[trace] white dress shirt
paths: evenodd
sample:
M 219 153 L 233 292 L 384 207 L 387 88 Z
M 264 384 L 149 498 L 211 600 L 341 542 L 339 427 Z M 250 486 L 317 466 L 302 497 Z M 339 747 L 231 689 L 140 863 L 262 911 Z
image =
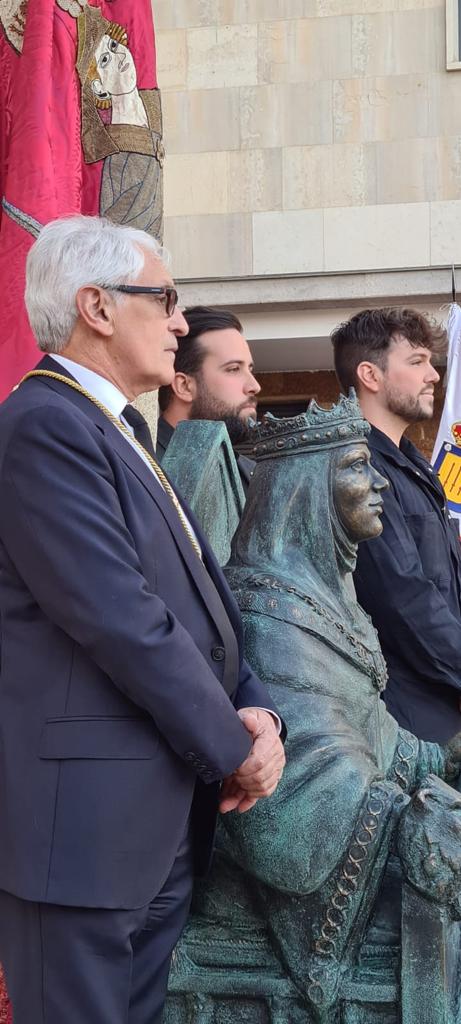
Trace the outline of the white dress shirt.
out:
M 103 404 L 116 418 L 120 420 L 133 438 L 132 442 L 126 435 L 125 431 L 120 430 L 148 467 L 155 476 L 161 487 L 161 482 L 151 465 L 145 457 L 134 439 L 134 430 L 121 414 L 129 401 L 116 386 L 104 377 L 80 364 L 64 356 L 52 354 L 52 358 L 68 370 L 79 384 L 95 398 Z

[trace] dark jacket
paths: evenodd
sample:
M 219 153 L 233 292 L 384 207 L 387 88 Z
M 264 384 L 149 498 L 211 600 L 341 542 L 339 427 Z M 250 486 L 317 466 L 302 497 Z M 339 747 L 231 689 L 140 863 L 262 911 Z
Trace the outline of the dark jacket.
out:
M 157 431 L 156 453 L 159 462 L 161 462 L 172 436 L 175 430 L 161 415 L 158 420 Z M 247 493 L 255 463 L 244 455 L 239 454 L 234 448 L 234 452 L 241 481 L 245 494 Z
M 128 908 L 141 907 L 156 895 L 168 875 L 192 807 L 196 857 L 203 866 L 210 854 L 221 777 L 231 773 L 246 757 L 252 744 L 234 708 L 251 705 L 273 708 L 265 688 L 243 660 L 241 628 L 237 606 L 201 530 L 188 510 L 203 552 L 204 565 L 197 556 L 165 492 L 132 446 L 98 408 L 62 382 L 39 378 L 27 380 L 0 408 L 0 612 L 1 620 L 0 729 L 0 887 L 24 899 L 82 906 Z M 62 367 L 45 357 L 40 366 L 63 373 Z
M 412 443 L 403 437 L 399 448 L 379 430 L 372 428 L 369 442 L 373 465 L 390 481 L 390 489 L 384 493 L 383 533 L 378 538 L 359 544 L 357 568 L 354 579 L 359 602 L 371 616 L 378 631 L 389 674 L 389 681 L 384 696 L 388 707 L 399 723 L 422 739 L 444 741 L 461 728 L 460 700 L 461 690 L 461 549 L 455 524 L 449 520 L 442 488 L 432 468 Z

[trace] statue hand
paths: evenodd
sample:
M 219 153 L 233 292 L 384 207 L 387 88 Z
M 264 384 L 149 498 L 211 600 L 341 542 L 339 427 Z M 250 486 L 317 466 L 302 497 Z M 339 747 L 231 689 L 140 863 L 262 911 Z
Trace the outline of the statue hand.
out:
M 403 811 L 400 819 L 397 844 L 404 874 L 409 882 L 426 897 L 435 902 L 448 907 L 455 918 L 461 918 L 461 796 L 442 780 L 430 775 L 424 781 Z

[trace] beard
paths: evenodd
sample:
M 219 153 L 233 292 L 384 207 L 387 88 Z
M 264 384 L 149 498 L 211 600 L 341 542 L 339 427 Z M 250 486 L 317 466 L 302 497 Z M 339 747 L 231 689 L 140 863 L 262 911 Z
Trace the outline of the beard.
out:
M 233 446 L 242 444 L 250 438 L 251 430 L 249 423 L 250 417 L 242 417 L 239 413 L 243 406 L 232 407 L 216 399 L 202 383 L 200 387 L 200 392 L 191 404 L 189 419 L 194 420 L 210 420 L 223 422 L 227 429 Z
M 387 384 L 386 391 L 387 410 L 409 423 L 416 423 L 433 417 L 433 408 L 429 409 L 424 407 L 421 403 L 420 396 L 413 397 L 398 390 L 398 389 Z

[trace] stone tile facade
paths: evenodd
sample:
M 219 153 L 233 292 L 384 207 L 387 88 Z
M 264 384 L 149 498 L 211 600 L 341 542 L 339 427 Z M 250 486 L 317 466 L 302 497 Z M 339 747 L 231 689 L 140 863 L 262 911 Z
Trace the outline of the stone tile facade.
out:
M 174 0 L 153 0 L 158 53 L 158 77 L 162 89 L 167 157 L 165 172 L 166 244 L 173 250 L 176 274 L 187 278 L 316 273 L 436 266 L 461 259 L 461 73 L 446 71 L 444 0 Z

